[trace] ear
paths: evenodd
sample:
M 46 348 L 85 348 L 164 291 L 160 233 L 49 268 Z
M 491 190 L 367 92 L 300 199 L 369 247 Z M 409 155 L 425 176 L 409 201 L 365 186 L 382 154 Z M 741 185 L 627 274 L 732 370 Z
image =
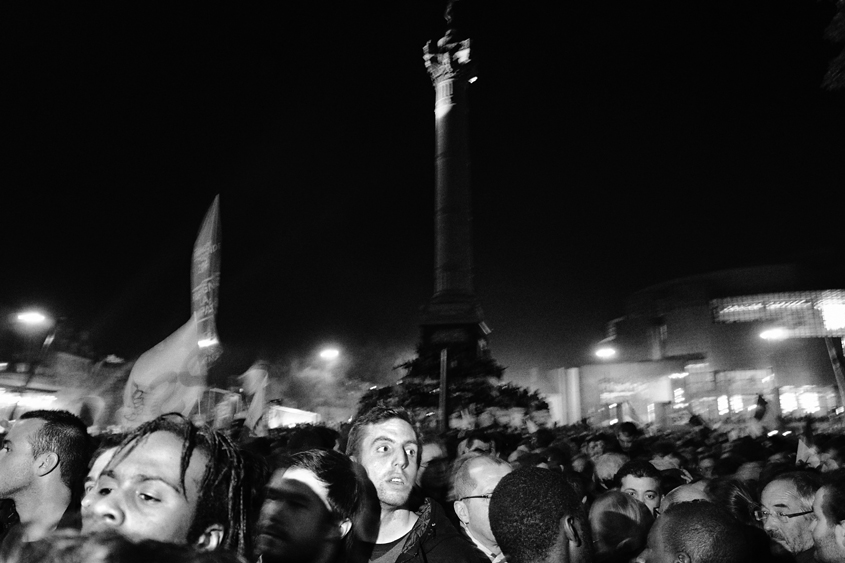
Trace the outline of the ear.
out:
M 834 526 L 834 536 L 836 544 L 841 548 L 845 548 L 845 521 L 841 521 Z
M 339 524 L 340 534 L 340 539 L 344 538 L 348 534 L 352 527 L 352 523 L 350 519 L 345 519 Z
M 454 501 L 453 507 L 454 505 L 455 514 L 458 516 L 459 520 L 465 524 L 468 524 L 469 518 L 467 507 L 463 501 Z
M 54 452 L 45 452 L 37 457 L 35 460 L 36 474 L 39 476 L 44 476 L 52 472 L 58 467 L 59 463 L 58 455 Z
M 562 526 L 566 539 L 576 547 L 580 547 L 584 542 L 584 538 L 577 526 L 574 516 L 564 516 L 563 519 Z
M 195 544 L 196 548 L 201 551 L 213 551 L 221 544 L 224 534 L 224 529 L 222 525 L 218 524 L 212 524 L 200 535 Z
M 675 555 L 675 563 L 691 563 L 692 559 L 689 555 L 683 552 L 681 552 Z

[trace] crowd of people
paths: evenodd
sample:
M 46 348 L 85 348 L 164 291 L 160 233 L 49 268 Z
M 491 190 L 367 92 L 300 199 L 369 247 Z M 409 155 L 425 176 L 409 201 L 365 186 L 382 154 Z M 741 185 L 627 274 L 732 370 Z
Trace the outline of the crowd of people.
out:
M 845 562 L 845 436 L 806 433 L 800 447 L 817 454 L 811 463 L 806 455 L 796 456 L 797 440 L 774 436 L 734 439 L 703 426 L 691 427 L 688 432 L 645 435 L 630 421 L 605 432 L 583 426 L 516 432 L 494 427 L 442 434 L 421 430 L 405 410 L 379 404 L 342 429 L 306 425 L 266 439 L 199 426 L 177 414 L 163 415 L 123 435 L 90 436 L 83 422 L 70 412 L 42 410 L 25 413 L 9 427 L 0 450 L 0 561 L 44 563 L 87 562 L 396 563 L 707 562 Z

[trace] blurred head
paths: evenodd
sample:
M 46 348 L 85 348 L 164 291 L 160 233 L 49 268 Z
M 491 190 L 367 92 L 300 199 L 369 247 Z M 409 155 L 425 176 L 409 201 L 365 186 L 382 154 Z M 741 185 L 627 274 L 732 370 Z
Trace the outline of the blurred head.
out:
M 363 466 L 376 489 L 382 509 L 392 510 L 403 508 L 409 499 L 415 481 L 420 459 L 420 439 L 406 411 L 378 405 L 357 418 L 350 431 L 346 454 Z
M 600 455 L 596 460 L 594 470 L 596 478 L 603 489 L 608 490 L 614 487 L 614 478 L 618 472 L 630 459 L 624 454 L 612 452 Z
M 266 563 L 332 561 L 344 552 L 348 554 L 352 547 L 352 525 L 362 507 L 363 491 L 350 458 L 333 450 L 314 449 L 297 453 L 285 459 L 269 481 L 259 523 L 256 551 Z
M 660 480 L 661 476 L 660 472 L 649 462 L 641 460 L 632 460 L 623 465 L 615 475 L 614 480 L 618 489 L 642 502 L 653 512 L 660 506 L 661 498 Z
M 845 436 L 835 436 L 824 443 L 820 449 L 819 458 L 820 462 L 819 469 L 823 472 L 828 472 L 845 467 Z
M 569 562 L 590 561 L 592 556 L 592 544 L 588 522 L 582 503 L 560 473 L 536 467 L 523 467 L 503 477 L 496 488 L 491 499 L 489 513 L 491 529 L 509 563 L 529 563 L 558 561 Z
M 629 452 L 639 433 L 638 428 L 631 422 L 623 422 L 616 427 L 616 435 L 619 445 L 623 452 Z
M 593 537 L 596 557 L 602 559 L 629 560 L 640 552 L 645 546 L 649 530 L 654 520 L 650 511 L 645 505 L 632 497 L 619 491 L 607 491 L 595 500 L 589 511 L 589 520 Z
M 840 472 L 817 491 L 813 502 L 814 521 L 811 527 L 815 550 L 815 560 L 821 563 L 836 563 L 845 561 L 845 476 Z
M 704 490 L 704 482 L 700 482 L 692 484 L 682 485 L 673 489 L 667 494 L 662 497 L 659 509 L 659 514 L 664 513 L 668 508 L 674 504 L 682 502 L 689 502 L 695 500 L 709 500 Z
M 448 453 L 445 443 L 439 438 L 435 436 L 424 436 L 422 440 L 420 462 L 416 478 L 416 485 L 422 486 L 424 476 L 430 466 L 436 472 L 441 470 L 448 465 Z
M 821 484 L 820 478 L 817 474 L 805 471 L 796 471 L 779 475 L 767 484 L 761 494 L 761 509 L 757 511 L 757 516 L 769 536 L 793 554 L 805 551 L 813 547 L 812 527 L 813 521 L 813 505 L 815 494 Z
M 208 428 L 198 428 L 179 414 L 167 414 L 141 425 L 126 437 L 103 470 L 92 490 L 87 493 L 82 503 L 83 532 L 113 530 L 135 541 L 148 539 L 176 543 L 188 543 L 206 551 L 224 547 L 241 554 L 245 547 L 245 520 L 248 504 L 243 485 L 243 461 L 235 446 L 227 436 Z
M 704 488 L 708 500 L 724 509 L 739 522 L 752 526 L 756 525 L 755 511 L 758 507 L 755 495 L 743 481 L 736 479 L 720 477 L 709 481 Z
M 710 502 L 702 501 L 676 503 L 667 509 L 656 521 L 649 534 L 646 549 L 636 560 L 640 563 L 708 562 L 731 563 L 744 563 L 750 560 L 750 549 L 744 532 L 729 515 Z
M 455 498 L 454 510 L 461 523 L 473 537 L 493 553 L 499 553 L 498 544 L 491 530 L 489 520 L 489 506 L 493 491 L 504 476 L 512 472 L 511 465 L 495 456 L 476 453 L 470 453 L 456 460 L 452 475 L 452 486 Z

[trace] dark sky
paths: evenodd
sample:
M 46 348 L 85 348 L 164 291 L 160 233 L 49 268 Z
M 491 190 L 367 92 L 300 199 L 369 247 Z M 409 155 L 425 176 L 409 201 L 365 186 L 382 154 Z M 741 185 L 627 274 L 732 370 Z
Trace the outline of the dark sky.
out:
M 220 194 L 223 243 L 219 326 L 224 345 L 244 357 L 306 355 L 331 340 L 359 358 L 402 354 L 415 346 L 420 308 L 433 290 L 433 91 L 422 60 L 422 44 L 444 32 L 443 2 L 288 2 L 182 7 L 4 5 L 0 10 L 0 109 L 2 226 L 0 307 L 39 304 L 90 331 L 100 349 L 132 358 L 185 323 L 190 313 L 189 286 L 190 252 L 202 219 L 215 194 Z M 823 31 L 833 15 L 832 3 L 809 0 L 735 0 L 723 2 L 505 2 L 468 0 L 475 57 L 482 66 L 470 93 L 476 289 L 488 321 L 494 357 L 513 372 L 580 364 L 608 320 L 623 314 L 625 296 L 652 283 L 716 269 L 783 262 L 814 255 L 841 261 L 845 96 L 821 90 L 822 77 L 837 48 L 823 41 Z

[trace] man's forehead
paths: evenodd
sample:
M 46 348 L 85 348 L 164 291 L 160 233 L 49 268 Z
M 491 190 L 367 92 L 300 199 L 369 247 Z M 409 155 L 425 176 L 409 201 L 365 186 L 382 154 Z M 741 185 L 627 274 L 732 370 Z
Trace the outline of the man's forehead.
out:
M 656 490 L 659 484 L 658 480 L 652 477 L 639 477 L 629 474 L 622 477 L 621 482 L 623 487 L 640 488 L 652 489 Z
M 32 418 L 30 419 L 24 419 L 16 421 L 12 426 L 6 437 L 10 441 L 15 441 L 23 438 L 27 438 L 38 430 L 47 422 L 41 419 Z
M 474 460 L 469 469 L 469 473 L 472 480 L 476 482 L 479 488 L 491 488 L 496 486 L 503 477 L 513 470 L 509 465 L 501 464 L 496 464 L 482 458 Z
M 416 441 L 416 434 L 412 426 L 407 422 L 399 418 L 393 418 L 365 426 L 365 435 L 366 439 L 373 440 L 383 437 L 400 438 L 404 441 L 407 440 Z
M 158 431 L 140 437 L 117 455 L 116 454 L 108 464 L 109 469 L 127 465 L 138 466 L 176 474 L 177 476 L 181 474 L 181 463 L 184 440 L 172 433 L 165 431 Z M 204 468 L 208 461 L 207 456 L 198 449 L 194 449 L 188 468 L 188 472 L 193 473 Z
M 761 499 L 764 504 L 773 504 L 791 502 L 796 502 L 801 500 L 797 489 L 792 482 L 784 480 L 777 480 L 770 483 L 764 488 Z

